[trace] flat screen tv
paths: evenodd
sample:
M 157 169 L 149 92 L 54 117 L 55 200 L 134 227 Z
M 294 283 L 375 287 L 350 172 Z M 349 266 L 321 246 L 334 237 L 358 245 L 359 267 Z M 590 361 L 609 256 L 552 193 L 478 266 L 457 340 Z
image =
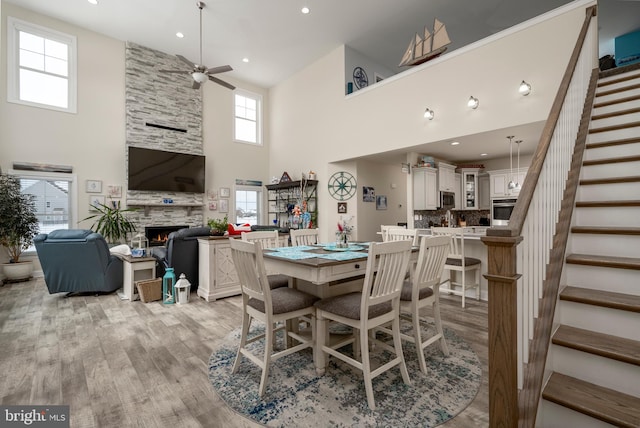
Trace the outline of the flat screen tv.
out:
M 205 193 L 205 156 L 134 147 L 128 147 L 128 190 L 179 192 Z

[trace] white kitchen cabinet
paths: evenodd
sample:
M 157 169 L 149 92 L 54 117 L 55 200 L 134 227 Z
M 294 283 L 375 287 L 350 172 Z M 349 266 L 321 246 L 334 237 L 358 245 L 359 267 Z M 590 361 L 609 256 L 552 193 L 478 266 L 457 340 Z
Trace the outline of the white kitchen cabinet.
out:
M 510 170 L 503 170 L 489 171 L 490 183 L 490 198 L 511 197 L 517 197 L 525 179 L 528 168 L 521 168 L 518 170 L 514 168 L 512 177 Z M 520 188 L 516 189 L 509 189 L 508 184 L 512 179 L 516 183 L 520 183 Z
M 462 210 L 479 210 L 479 185 L 478 181 L 479 177 L 479 168 L 463 168 L 460 170 L 461 180 L 461 186 L 460 190 L 461 194 Z
M 490 210 L 490 178 L 489 174 L 485 173 L 481 173 L 478 177 L 479 209 L 482 210 Z
M 438 203 L 437 174 L 437 170 L 432 168 L 412 168 L 413 182 L 413 210 L 433 210 L 437 209 Z
M 459 191 L 455 193 L 455 199 L 454 197 L 455 203 L 455 210 L 461 210 L 463 209 L 462 202 L 461 198 L 462 192 Z M 457 173 L 455 175 L 455 188 L 460 189 L 462 188 L 461 181 L 461 174 Z
M 438 191 L 457 192 L 460 190 L 455 187 L 455 166 L 441 162 L 438 162 Z

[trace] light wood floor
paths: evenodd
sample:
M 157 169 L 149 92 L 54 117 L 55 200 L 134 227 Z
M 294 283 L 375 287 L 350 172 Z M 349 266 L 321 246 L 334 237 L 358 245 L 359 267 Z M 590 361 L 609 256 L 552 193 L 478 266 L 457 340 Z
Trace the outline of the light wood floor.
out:
M 49 295 L 41 278 L 33 281 L 3 285 L 0 289 L 0 398 L 1 404 L 70 405 L 72 427 L 252 427 L 259 426 L 235 414 L 214 393 L 207 377 L 208 360 L 218 341 L 240 325 L 240 297 L 234 297 L 208 303 L 192 294 L 191 302 L 186 305 L 163 306 L 159 302 L 149 303 L 121 301 L 116 294 L 97 296 L 67 298 L 63 294 Z M 487 304 L 470 299 L 465 310 L 460 308 L 459 297 L 445 296 L 442 300 L 442 314 L 445 325 L 452 328 L 472 346 L 483 364 L 483 382 L 476 400 L 461 414 L 443 426 L 448 427 L 488 427 Z

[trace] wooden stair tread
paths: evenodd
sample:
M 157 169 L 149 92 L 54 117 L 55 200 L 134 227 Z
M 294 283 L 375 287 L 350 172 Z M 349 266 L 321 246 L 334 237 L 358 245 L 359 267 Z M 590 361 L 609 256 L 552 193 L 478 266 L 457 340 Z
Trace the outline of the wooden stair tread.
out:
M 598 226 L 575 226 L 570 229 L 572 233 L 602 234 L 621 235 L 640 235 L 640 227 L 620 227 Z
M 629 183 L 636 182 L 640 182 L 640 176 L 629 176 L 625 177 L 614 177 L 594 179 L 586 179 L 580 180 L 579 184 L 582 185 L 610 184 Z
M 583 161 L 583 166 L 598 165 L 604 164 L 615 163 L 631 162 L 640 161 L 640 155 L 634 155 L 630 156 L 626 156 L 611 158 L 588 160 Z
M 599 81 L 597 85 L 598 88 L 604 87 L 609 85 L 616 84 L 635 79 L 640 78 L 640 73 L 628 73 L 618 78 L 609 80 L 607 81 Z
M 640 107 L 635 107 L 633 108 L 627 109 L 613 112 L 594 115 L 591 118 L 592 122 L 594 120 L 599 120 L 614 117 L 630 114 L 636 113 L 640 112 Z
M 638 89 L 640 89 L 640 83 L 629 85 L 622 87 L 608 90 L 604 90 L 596 93 L 595 95 L 596 99 L 598 97 L 610 95 L 614 94 L 633 90 Z
M 568 301 L 596 306 L 633 312 L 640 312 L 640 296 L 626 294 L 601 290 L 588 289 L 580 287 L 570 286 L 566 286 L 560 294 L 560 300 Z
M 623 427 L 640 427 L 640 398 L 632 396 L 571 377 L 553 372 L 542 393 L 544 399 L 569 408 L 613 425 Z
M 640 127 L 640 121 L 634 122 L 629 122 L 597 128 L 589 128 L 589 134 L 591 134 L 603 132 L 607 132 L 637 127 Z
M 597 255 L 575 254 L 570 254 L 566 259 L 566 263 L 573 264 L 595 266 L 617 268 L 637 270 L 640 270 L 640 258 L 617 257 Z
M 587 149 L 595 149 L 605 147 L 609 147 L 619 145 L 632 144 L 636 143 L 640 143 L 640 137 L 633 137 L 631 138 L 620 139 L 605 141 L 601 142 L 587 143 L 585 147 Z
M 567 347 L 600 356 L 635 365 L 640 365 L 640 342 L 633 340 L 564 325 L 561 325 L 554 334 L 552 340 L 553 344 Z
M 640 200 L 614 200 L 612 201 L 580 201 L 576 202 L 576 207 L 588 208 L 589 207 L 631 207 L 640 206 Z
M 597 108 L 604 107 L 612 105 L 617 104 L 633 101 L 640 100 L 640 95 L 634 95 L 636 96 L 631 96 L 617 99 L 613 100 L 596 103 L 594 103 L 593 108 Z

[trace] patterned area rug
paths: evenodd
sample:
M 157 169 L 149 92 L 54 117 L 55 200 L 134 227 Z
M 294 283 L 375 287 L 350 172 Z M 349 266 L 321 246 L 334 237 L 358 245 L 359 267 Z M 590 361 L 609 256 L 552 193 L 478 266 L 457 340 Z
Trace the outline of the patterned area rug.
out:
M 283 357 L 272 363 L 264 399 L 258 396 L 260 369 L 244 357 L 238 372 L 232 375 L 231 370 L 239 341 L 240 329 L 230 333 L 220 348 L 211 355 L 209 363 L 209 378 L 216 392 L 235 411 L 259 423 L 273 427 L 434 427 L 452 418 L 467 407 L 475 397 L 481 384 L 481 368 L 479 358 L 468 345 L 449 328 L 444 330 L 450 353 L 446 358 L 436 343 L 425 350 L 428 372 L 426 376 L 420 371 L 414 345 L 403 341 L 404 354 L 412 384 L 408 386 L 403 383 L 399 368 L 394 368 L 375 378 L 373 382 L 376 410 L 372 412 L 368 406 L 361 372 L 337 359 L 330 357 L 325 376 L 316 376 L 310 349 Z M 434 326 L 424 321 L 422 328 L 425 334 L 433 334 Z M 251 331 L 257 333 L 264 329 L 255 321 Z M 263 352 L 262 341 L 254 343 L 256 352 Z M 403 331 L 411 326 L 403 324 Z

